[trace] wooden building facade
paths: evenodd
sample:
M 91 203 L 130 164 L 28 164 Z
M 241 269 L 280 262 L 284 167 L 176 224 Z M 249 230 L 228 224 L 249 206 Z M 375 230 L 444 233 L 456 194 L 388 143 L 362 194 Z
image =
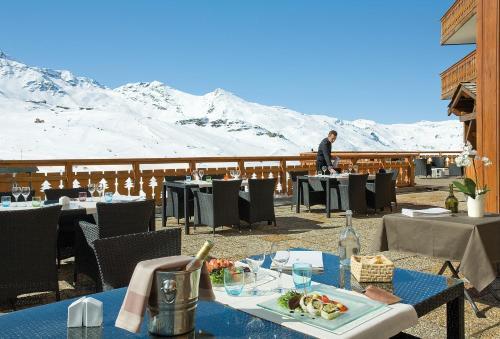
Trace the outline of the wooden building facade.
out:
M 441 74 L 442 89 L 441 94 L 442 99 L 450 100 L 448 115 L 455 114 L 464 124 L 464 141 L 470 141 L 477 149 L 479 154 L 490 158 L 493 162 L 492 166 L 485 168 L 481 168 L 479 174 L 491 190 L 486 196 L 486 210 L 490 212 L 500 212 L 500 46 L 500 0 L 456 0 L 441 19 L 441 45 L 458 44 L 475 44 L 477 49 L 450 67 Z

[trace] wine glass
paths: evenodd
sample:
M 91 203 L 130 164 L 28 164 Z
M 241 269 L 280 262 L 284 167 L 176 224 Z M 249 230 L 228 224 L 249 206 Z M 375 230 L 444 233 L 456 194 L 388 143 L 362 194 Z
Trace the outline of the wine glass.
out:
M 19 197 L 21 194 L 21 187 L 17 185 L 13 185 L 12 188 L 11 192 L 15 199 L 16 205 L 17 207 L 17 202 Z
M 198 172 L 200 182 L 201 181 L 203 180 L 204 172 L 204 170 L 203 169 L 199 169 Z
M 28 206 L 27 201 L 28 201 L 28 197 L 31 193 L 31 191 L 30 187 L 22 187 L 21 190 L 21 195 L 23 196 L 24 200 L 24 206 Z
M 279 274 L 278 279 L 278 285 L 276 289 L 277 293 L 283 293 L 284 289 L 283 290 L 282 284 L 281 277 L 284 265 L 288 262 L 290 255 L 289 249 L 286 247 L 284 243 L 277 242 L 273 242 L 271 246 L 270 253 L 270 257 L 273 263 L 278 269 Z
M 253 296 L 258 294 L 257 287 L 257 280 L 258 272 L 263 263 L 265 259 L 265 254 L 260 254 L 252 257 L 249 257 L 245 260 L 254 276 L 254 286 L 252 292 Z
M 105 187 L 103 183 L 99 183 L 97 187 L 97 191 L 102 201 L 103 192 L 104 194 Z
M 96 185 L 92 183 L 89 183 L 88 187 L 87 188 L 91 196 L 90 197 L 90 201 L 92 201 L 93 195 L 96 190 Z
M 324 164 L 321 168 L 321 169 L 323 173 L 324 176 L 326 174 L 326 170 L 329 168 L 325 165 Z
M 235 176 L 234 171 L 235 170 L 230 170 L 229 173 L 232 179 L 233 177 L 233 180 Z

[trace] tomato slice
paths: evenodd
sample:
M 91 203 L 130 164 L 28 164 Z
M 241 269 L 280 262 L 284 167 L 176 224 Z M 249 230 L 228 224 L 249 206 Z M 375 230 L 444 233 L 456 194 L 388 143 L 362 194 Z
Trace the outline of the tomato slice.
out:
M 325 295 L 322 295 L 321 300 L 323 303 L 330 303 L 330 299 Z
M 341 306 L 343 307 L 339 307 L 339 311 L 341 312 L 345 312 L 349 309 L 344 305 Z

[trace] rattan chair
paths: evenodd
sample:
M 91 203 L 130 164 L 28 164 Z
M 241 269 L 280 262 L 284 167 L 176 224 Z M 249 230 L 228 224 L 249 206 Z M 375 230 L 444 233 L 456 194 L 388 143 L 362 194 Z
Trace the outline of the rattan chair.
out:
M 344 211 L 351 210 L 355 213 L 366 214 L 367 210 L 366 193 L 366 186 L 368 174 L 349 174 L 348 179 L 346 180 L 341 180 L 337 187 L 330 188 L 330 196 L 331 206 L 335 209 L 339 209 Z
M 446 158 L 437 156 L 438 157 L 431 157 L 432 165 L 434 167 L 440 168 L 444 168 L 445 166 L 445 159 Z
M 11 192 L 0 192 L 0 197 L 3 196 L 9 196 L 11 197 L 11 201 L 14 202 L 16 201 L 14 196 L 13 196 Z M 27 197 L 27 201 L 31 201 L 32 199 L 35 195 L 35 190 L 31 190 L 30 193 L 31 194 Z M 24 196 L 20 195 L 17 201 L 20 202 L 24 202 Z
M 239 195 L 238 206 L 240 219 L 250 223 L 250 229 L 253 223 L 261 221 L 267 221 L 270 225 L 272 221 L 276 227 L 276 221 L 274 207 L 274 192 L 276 184 L 276 179 L 248 179 L 248 192 L 239 191 Z
M 326 194 L 325 183 L 315 178 L 310 177 L 307 182 L 302 182 L 302 193 L 303 203 L 307 208 L 309 212 L 311 207 L 311 206 L 318 205 L 326 205 Z
M 195 192 L 195 197 L 196 201 L 195 206 L 195 224 L 201 224 L 209 226 L 213 228 L 213 233 L 215 236 L 215 228 L 221 226 L 232 226 L 237 225 L 239 228 L 240 224 L 238 205 L 239 193 L 241 185 L 241 180 L 230 180 L 226 181 L 222 180 L 213 180 L 212 193 L 208 193 L 199 191 Z
M 449 176 L 463 177 L 463 167 L 458 167 L 455 163 L 451 163 L 453 164 L 450 164 L 448 170 L 449 168 Z
M 400 169 L 398 168 L 394 169 L 393 169 L 388 172 L 392 174 L 392 179 L 391 177 L 392 183 L 392 195 L 391 193 L 392 198 L 391 201 L 395 203 L 396 207 L 397 205 L 397 196 L 396 191 L 397 183 L 397 179 L 399 175 Z
M 13 306 L 17 296 L 21 294 L 46 291 L 55 291 L 57 300 L 60 300 L 56 260 L 57 227 L 61 206 L 53 206 L 36 209 L 11 211 L 0 211 L 0 300 L 10 300 Z
M 90 223 L 95 223 L 94 216 L 87 214 L 86 208 L 80 208 L 78 209 L 67 209 L 62 211 L 59 220 L 59 224 L 57 242 L 57 255 L 58 267 L 60 264 L 61 260 L 75 256 L 75 245 L 76 231 L 79 227 L 79 221 L 86 221 Z
M 166 218 L 171 217 L 176 217 L 178 225 L 180 223 L 180 219 L 184 218 L 184 190 L 181 188 L 167 186 L 166 212 Z M 190 213 L 189 217 L 194 216 L 194 196 L 192 192 L 189 192 L 188 201 L 190 209 Z M 172 181 L 185 180 L 185 176 L 165 176 L 165 182 Z
M 392 212 L 392 207 L 391 203 L 392 197 L 392 173 L 376 173 L 375 183 L 366 183 L 366 193 L 367 203 L 368 207 L 372 208 L 376 211 L 380 209 L 382 210 L 386 207 L 390 207 Z
M 426 177 L 431 175 L 431 165 L 427 163 L 427 159 L 419 158 L 415 159 L 414 158 L 415 170 L 415 176 L 424 176 Z
M 104 290 L 108 290 L 127 286 L 129 283 L 136 265 L 140 261 L 181 254 L 181 228 L 171 228 L 153 232 L 138 233 L 100 239 L 94 240 L 94 249 L 99 269 L 101 284 Z
M 79 229 L 76 235 L 75 262 L 74 280 L 76 284 L 78 274 L 83 273 L 90 277 L 96 284 L 97 290 L 101 289 L 98 268 L 93 248 L 93 244 L 95 240 L 104 238 L 149 231 L 154 205 L 154 200 L 147 200 L 145 201 L 139 201 L 119 203 L 97 203 L 97 220 L 98 224 L 94 224 L 83 221 L 79 223 Z
M 297 177 L 302 176 L 308 175 L 308 171 L 289 171 L 289 175 L 292 182 L 292 197 L 291 210 L 293 210 L 293 207 L 298 204 L 298 203 L 303 204 L 304 199 L 302 197 L 300 202 L 298 202 L 298 194 L 297 181 Z
M 88 197 L 90 197 L 90 193 L 86 187 L 81 187 L 79 188 L 74 188 L 52 189 L 45 189 L 44 192 L 46 196 L 46 200 L 53 201 L 58 200 L 63 196 L 65 196 L 71 198 L 78 198 L 80 192 L 86 192 Z

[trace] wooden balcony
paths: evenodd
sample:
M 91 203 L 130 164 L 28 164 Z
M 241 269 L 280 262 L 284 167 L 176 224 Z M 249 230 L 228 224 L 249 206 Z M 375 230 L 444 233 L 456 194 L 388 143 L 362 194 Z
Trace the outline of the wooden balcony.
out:
M 0 192 L 10 191 L 11 186 L 14 181 L 23 186 L 31 186 L 43 197 L 43 190 L 50 187 L 55 188 L 85 187 L 90 183 L 104 183 L 109 191 L 126 195 L 144 195 L 160 202 L 163 182 L 165 176 L 183 176 L 190 173 L 195 169 L 204 168 L 205 175 L 224 174 L 228 173 L 232 169 L 240 169 L 242 173 L 248 177 L 255 176 L 259 178 L 272 177 L 277 178 L 276 193 L 291 194 L 292 184 L 290 178 L 290 171 L 304 171 L 315 172 L 315 153 L 291 156 L 213 157 L 173 158 L 161 158 L 99 159 L 25 160 L 0 160 L 0 168 L 38 167 L 38 172 L 30 174 L 0 174 Z M 414 170 L 413 159 L 419 154 L 410 152 L 335 152 L 335 156 L 339 156 L 342 160 L 339 167 L 347 169 L 354 164 L 358 165 L 359 172 L 365 172 L 376 173 L 379 168 L 392 169 L 399 169 L 398 186 L 414 186 Z
M 477 73 L 476 60 L 476 51 L 474 50 L 462 59 L 440 74 L 441 78 L 441 99 L 450 99 L 453 93 L 457 87 L 461 82 L 476 82 Z
M 476 39 L 476 24 L 477 0 L 456 0 L 455 2 L 444 15 L 441 19 L 441 44 L 466 44 L 475 43 Z

